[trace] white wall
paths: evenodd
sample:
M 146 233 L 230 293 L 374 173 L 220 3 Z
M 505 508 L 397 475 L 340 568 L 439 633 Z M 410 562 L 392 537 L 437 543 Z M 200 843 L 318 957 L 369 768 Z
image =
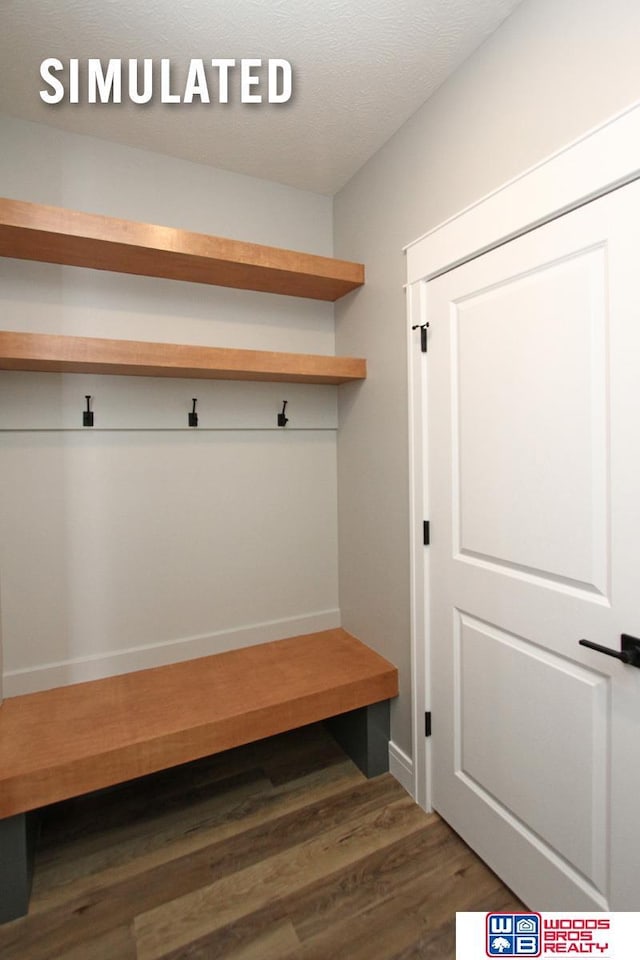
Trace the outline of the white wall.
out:
M 400 667 L 401 695 L 392 716 L 392 738 L 401 749 L 411 754 L 407 396 L 403 246 L 464 207 L 638 99 L 640 92 L 640 60 L 636 51 L 640 27 L 640 6 L 633 0 L 525 0 L 496 32 L 335 197 L 335 256 L 364 260 L 367 270 L 367 287 L 337 305 L 337 352 L 367 356 L 369 376 L 357 394 L 350 388 L 341 393 L 338 449 L 340 592 L 343 625 L 369 642 Z
M 0 582 L 5 695 L 197 655 L 337 624 L 336 387 L 1 373 L 0 382 Z M 0 195 L 329 255 L 332 251 L 332 210 L 329 198 L 8 118 L 0 118 Z M 0 327 L 6 329 L 330 354 L 334 352 L 333 306 L 300 299 L 0 258 Z M 94 396 L 95 429 L 81 430 L 81 411 L 86 392 Z M 200 429 L 188 431 L 186 417 L 193 396 L 199 396 Z M 276 414 L 282 399 L 289 399 L 287 431 L 276 429 Z

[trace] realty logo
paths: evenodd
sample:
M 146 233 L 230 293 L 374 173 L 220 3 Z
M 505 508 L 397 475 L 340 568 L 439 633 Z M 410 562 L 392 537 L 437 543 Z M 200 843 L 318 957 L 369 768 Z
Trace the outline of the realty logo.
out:
M 539 913 L 519 914 L 491 913 L 486 916 L 486 954 L 490 957 L 502 957 L 506 958 L 521 957 L 539 957 L 541 952 L 541 918 Z

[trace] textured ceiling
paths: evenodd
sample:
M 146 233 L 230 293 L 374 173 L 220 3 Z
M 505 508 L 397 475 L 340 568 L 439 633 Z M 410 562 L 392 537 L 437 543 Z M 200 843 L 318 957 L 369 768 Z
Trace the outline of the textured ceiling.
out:
M 0 112 L 327 194 L 335 193 L 504 19 L 521 0 L 181 0 L 2 0 L 0 7 Z M 40 100 L 40 62 L 48 58 L 170 58 L 175 69 L 184 71 L 192 58 L 285 58 L 294 69 L 294 96 L 287 105 L 228 103 L 161 104 L 158 99 L 145 106 L 82 103 L 47 105 Z

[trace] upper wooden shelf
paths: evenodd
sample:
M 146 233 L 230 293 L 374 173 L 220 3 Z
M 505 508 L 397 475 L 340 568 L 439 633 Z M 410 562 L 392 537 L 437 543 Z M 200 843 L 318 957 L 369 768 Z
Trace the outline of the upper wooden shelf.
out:
M 194 346 L 188 345 L 0 331 L 0 369 L 70 373 L 88 373 L 161 377 L 337 384 L 364 379 L 366 375 L 366 360 L 358 358 Z
M 0 198 L 0 255 L 9 257 L 238 288 L 330 301 L 335 301 L 364 283 L 364 268 L 361 264 L 159 226 L 72 211 L 56 207 Z

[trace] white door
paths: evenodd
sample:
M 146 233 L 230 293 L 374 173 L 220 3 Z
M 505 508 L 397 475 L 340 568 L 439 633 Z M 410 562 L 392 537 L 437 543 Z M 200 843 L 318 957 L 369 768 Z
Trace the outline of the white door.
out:
M 431 533 L 430 568 L 433 740 L 433 806 L 532 909 L 640 909 L 640 670 L 578 644 L 582 638 L 619 651 L 623 632 L 640 638 L 640 188 L 637 181 L 508 243 L 426 284 L 426 306 L 429 323 L 428 448 Z

